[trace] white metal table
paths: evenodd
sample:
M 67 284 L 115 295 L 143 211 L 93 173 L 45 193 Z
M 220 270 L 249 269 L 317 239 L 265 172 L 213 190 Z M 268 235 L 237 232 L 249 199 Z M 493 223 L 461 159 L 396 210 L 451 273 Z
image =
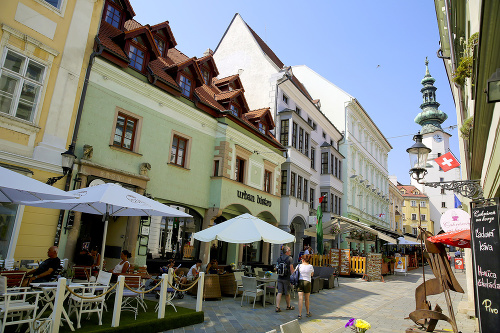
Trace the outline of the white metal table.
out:
M 256 278 L 257 282 L 264 283 L 264 288 L 263 305 L 265 308 L 266 297 L 268 287 L 269 288 L 274 288 L 274 295 L 273 304 L 275 303 L 277 291 L 277 279 L 262 277 L 258 278 Z
M 43 307 L 40 311 L 36 319 L 39 319 L 41 316 L 49 306 L 53 311 L 54 307 L 54 303 L 57 287 L 58 281 L 54 282 L 31 283 L 31 287 L 41 289 L 43 293 L 40 298 L 45 303 Z M 69 327 L 71 331 L 75 331 L 72 322 L 63 306 L 62 309 L 62 315 L 67 322 Z M 84 287 L 84 285 L 71 282 L 67 284 L 68 288 L 73 289 L 71 290 L 82 288 Z M 64 299 L 66 299 L 69 295 L 69 291 L 65 290 Z

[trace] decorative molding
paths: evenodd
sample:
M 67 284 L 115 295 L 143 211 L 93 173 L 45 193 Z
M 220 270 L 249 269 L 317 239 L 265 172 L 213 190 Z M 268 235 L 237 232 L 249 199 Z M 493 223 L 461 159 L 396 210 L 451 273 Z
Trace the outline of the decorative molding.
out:
M 62 169 L 60 165 L 56 165 L 36 160 L 30 157 L 23 156 L 3 151 L 0 151 L 0 161 L 3 161 L 29 168 L 37 169 L 37 170 L 49 172 L 62 175 Z

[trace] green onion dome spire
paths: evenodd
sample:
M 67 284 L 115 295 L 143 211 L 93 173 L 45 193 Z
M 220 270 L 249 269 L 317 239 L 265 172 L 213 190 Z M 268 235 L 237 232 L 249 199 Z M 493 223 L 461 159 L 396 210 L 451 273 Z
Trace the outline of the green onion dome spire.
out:
M 430 74 L 428 66 L 429 61 L 428 61 L 426 56 L 425 66 L 426 64 L 426 73 L 424 77 L 421 81 L 423 87 L 421 90 L 423 97 L 423 103 L 419 106 L 422 110 L 413 121 L 422 126 L 420 133 L 423 134 L 434 132 L 438 130 L 443 131 L 441 124 L 448 118 L 447 114 L 437 109 L 440 105 L 436 100 L 436 95 L 435 93 L 437 89 L 434 85 L 435 79 Z

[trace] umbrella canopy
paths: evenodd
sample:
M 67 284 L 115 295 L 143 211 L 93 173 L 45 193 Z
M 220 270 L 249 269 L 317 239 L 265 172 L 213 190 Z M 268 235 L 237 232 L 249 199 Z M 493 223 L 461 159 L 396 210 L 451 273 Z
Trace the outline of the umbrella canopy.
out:
M 103 215 L 104 230 L 101 254 L 101 270 L 103 261 L 108 220 L 109 216 L 159 216 L 182 217 L 192 217 L 192 216 L 134 192 L 112 183 L 107 183 L 95 186 L 67 192 L 67 193 L 75 196 L 78 198 L 65 200 L 53 200 L 41 201 L 34 203 L 24 203 L 32 206 L 56 209 L 70 210 L 92 214 Z
M 278 244 L 293 242 L 295 242 L 295 236 L 280 229 L 262 220 L 247 213 L 241 215 L 201 231 L 194 234 L 194 238 L 200 241 L 208 242 L 216 239 L 230 243 L 235 243 L 239 244 L 244 243 L 250 243 L 262 240 L 269 243 Z
M 28 204 L 37 207 L 71 210 L 85 213 L 101 215 L 109 214 L 109 216 L 160 216 L 183 217 L 192 217 L 190 215 L 153 200 L 115 184 L 109 183 L 99 185 L 67 192 L 67 193 L 77 197 L 73 199 L 61 200 L 48 200 Z
M 398 245 L 419 245 L 420 247 L 421 243 L 420 242 L 416 242 L 408 240 L 407 240 L 403 237 L 399 237 L 398 240 Z M 394 243 L 389 243 L 386 245 L 397 245 Z
M 428 238 L 428 240 L 434 243 L 441 243 L 457 247 L 466 248 L 470 248 L 471 234 L 470 230 L 462 230 L 460 231 L 454 231 L 441 234 L 434 236 Z
M 2 167 L 0 167 L 0 202 L 18 203 L 24 201 L 54 200 L 75 198 L 75 196 L 56 188 L 43 183 L 39 181 Z M 24 203 L 29 205 L 31 203 Z

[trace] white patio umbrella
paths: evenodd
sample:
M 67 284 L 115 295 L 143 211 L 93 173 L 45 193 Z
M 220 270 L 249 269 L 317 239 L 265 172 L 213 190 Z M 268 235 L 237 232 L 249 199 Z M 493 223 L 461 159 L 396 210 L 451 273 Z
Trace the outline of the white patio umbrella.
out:
M 295 242 L 295 236 L 280 229 L 258 218 L 247 213 L 241 215 L 201 231 L 194 234 L 194 238 L 200 241 L 208 242 L 216 239 L 230 243 L 235 243 L 239 244 L 246 243 L 250 243 L 262 240 L 269 243 L 278 244 L 293 242 Z
M 116 184 L 108 183 L 104 184 L 72 191 L 66 193 L 76 196 L 78 198 L 65 200 L 48 200 L 28 204 L 32 206 L 56 209 L 70 210 L 92 214 L 103 215 L 104 229 L 103 239 L 101 253 L 101 259 L 100 268 L 102 269 L 103 264 L 106 236 L 109 216 L 158 216 L 181 217 L 192 217 L 192 216 L 151 199 L 124 188 Z
M 54 200 L 75 198 L 75 196 L 56 188 L 43 183 L 39 181 L 2 167 L 0 167 L 0 202 L 18 203 L 24 201 Z M 25 204 L 30 205 L 30 203 L 26 203 Z
M 420 246 L 421 244 L 419 242 L 415 242 L 413 241 L 407 240 L 403 237 L 399 237 L 398 240 L 398 245 L 416 245 Z M 387 243 L 387 245 L 397 245 L 394 243 Z

